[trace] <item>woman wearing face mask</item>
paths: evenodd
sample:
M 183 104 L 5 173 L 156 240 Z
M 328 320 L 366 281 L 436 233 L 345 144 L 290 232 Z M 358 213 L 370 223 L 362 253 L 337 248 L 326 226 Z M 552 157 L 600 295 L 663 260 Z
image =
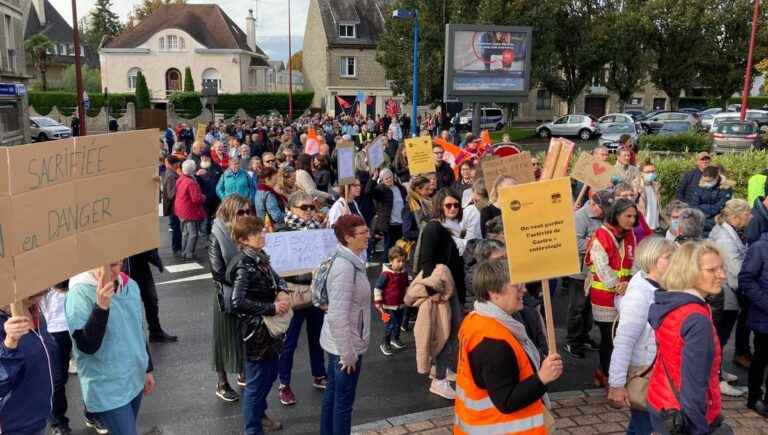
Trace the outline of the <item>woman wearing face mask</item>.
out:
M 715 166 L 711 166 L 704 169 L 698 186 L 693 190 L 692 199 L 690 206 L 699 210 L 705 215 L 704 234 L 708 234 L 712 229 L 715 224 L 715 218 L 723 208 L 725 204 L 732 196 L 732 189 L 728 182 L 721 176 L 719 168 Z
M 660 205 L 661 195 L 660 184 L 656 181 L 657 177 L 656 168 L 648 158 L 640 167 L 641 172 L 641 176 L 636 179 L 636 183 L 634 187 L 636 192 L 639 192 L 638 203 L 638 208 L 642 213 L 649 228 L 654 231 L 659 227 Z
M 679 225 L 679 219 L 681 211 L 689 207 L 686 203 L 676 199 L 672 199 L 667 205 L 664 211 L 664 220 L 667 226 L 667 230 L 665 236 L 666 240 L 674 241 L 676 237 L 676 233 Z
M 612 325 L 617 315 L 615 296 L 624 294 L 631 276 L 631 271 L 633 266 L 636 242 L 633 230 L 637 219 L 637 206 L 629 199 L 617 199 L 604 218 L 604 224 L 597 229 L 586 250 L 585 263 L 589 269 L 591 277 L 589 291 L 592 308 L 593 318 L 599 329 L 601 338 L 599 349 L 600 367 L 595 373 L 595 385 L 603 387 L 607 385 L 607 379 L 613 347 L 612 334 Z
M 747 248 L 740 235 L 745 229 L 752 217 L 751 210 L 746 200 L 740 199 L 732 199 L 727 202 L 719 215 L 715 218 L 716 224 L 709 235 L 709 239 L 718 246 L 722 254 L 726 266 L 727 278 L 723 286 L 723 297 L 712 299 L 711 304 L 714 310 L 713 317 L 722 350 L 727 343 L 739 316 L 740 307 L 738 294 L 739 286 L 739 273 L 746 254 Z M 743 391 L 728 384 L 739 379 L 734 375 L 721 370 L 721 393 L 730 396 L 743 396 Z M 742 343 L 743 338 L 737 333 L 737 353 L 749 345 Z
M 374 202 L 375 210 L 375 214 L 371 225 L 375 235 L 379 238 L 384 237 L 384 252 L 388 252 L 391 247 L 403 236 L 403 210 L 405 206 L 406 192 L 405 188 L 395 180 L 393 172 L 389 169 L 385 168 L 378 173 L 378 181 L 373 177 L 370 179 L 366 188 L 366 193 L 370 194 Z

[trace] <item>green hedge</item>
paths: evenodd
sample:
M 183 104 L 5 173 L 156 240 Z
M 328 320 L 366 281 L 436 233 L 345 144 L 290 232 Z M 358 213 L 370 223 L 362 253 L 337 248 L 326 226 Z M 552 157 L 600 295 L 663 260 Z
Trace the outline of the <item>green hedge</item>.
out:
M 663 135 L 656 134 L 650 135 L 644 135 L 640 137 L 639 144 L 640 148 L 655 151 L 691 152 L 706 151 L 711 151 L 712 141 L 711 137 L 707 134 L 688 132 L 686 133 Z
M 33 107 L 37 113 L 44 116 L 49 114 L 55 105 L 63 115 L 69 116 L 75 111 L 76 101 L 76 94 L 73 92 L 28 92 L 29 105 Z M 113 116 L 119 117 L 122 116 L 121 110 L 125 110 L 128 102 L 135 102 L 135 94 L 109 94 L 109 101 Z M 90 116 L 96 116 L 102 107 L 106 105 L 104 95 L 99 93 L 88 94 L 91 102 L 91 108 L 86 112 Z
M 230 116 L 234 114 L 238 109 L 242 109 L 251 116 L 266 114 L 274 110 L 284 113 L 288 113 L 288 93 L 242 93 L 240 94 L 219 94 L 215 109 L 216 113 L 223 113 Z M 188 118 L 193 118 L 199 116 L 202 110 L 199 93 L 189 93 L 184 92 L 171 95 L 169 103 L 173 104 L 176 112 Z M 300 114 L 310 106 L 314 95 L 312 92 L 293 93 L 293 114 Z
M 719 107 L 719 103 L 716 98 L 700 97 L 683 97 L 685 98 L 680 98 L 678 106 L 681 108 L 699 108 L 703 109 L 711 107 Z M 762 109 L 763 105 L 768 104 L 768 96 L 757 96 L 753 97 L 748 97 L 748 106 L 752 109 Z M 728 104 L 741 104 L 741 97 L 734 97 L 729 99 Z

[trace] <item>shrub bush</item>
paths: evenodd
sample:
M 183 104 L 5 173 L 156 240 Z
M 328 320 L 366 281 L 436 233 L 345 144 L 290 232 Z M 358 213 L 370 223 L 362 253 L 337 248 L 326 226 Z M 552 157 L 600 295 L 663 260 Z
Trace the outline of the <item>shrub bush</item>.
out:
M 284 114 L 288 113 L 288 93 L 242 93 L 240 94 L 222 94 L 218 96 L 218 100 L 215 106 L 215 111 L 232 117 L 238 109 L 243 109 L 251 116 L 262 115 L 274 110 Z M 202 110 L 200 102 L 200 94 L 184 92 L 173 94 L 168 101 L 174 105 L 175 110 L 189 118 L 198 117 Z M 312 92 L 293 93 L 293 112 L 296 116 L 306 110 L 311 104 L 313 96 Z
M 33 107 L 37 113 L 44 116 L 49 114 L 55 105 L 63 115 L 69 116 L 75 111 L 76 101 L 76 94 L 73 92 L 28 92 L 29 105 Z M 135 94 L 108 94 L 110 108 L 113 116 L 118 117 L 122 116 L 122 110 L 125 110 L 128 102 L 135 102 Z M 88 93 L 91 103 L 91 107 L 87 112 L 89 116 L 96 116 L 101 109 L 107 102 L 103 94 L 97 93 Z
M 710 107 L 718 107 L 719 103 L 716 98 L 698 97 L 681 97 L 678 105 L 681 108 L 699 108 L 704 109 Z M 755 96 L 748 98 L 748 106 L 752 109 L 762 109 L 763 105 L 768 104 L 768 96 Z M 741 97 L 729 98 L 728 104 L 741 104 Z
M 706 151 L 711 151 L 712 140 L 709 135 L 700 133 L 688 132 L 679 134 L 665 135 L 654 134 L 652 135 L 644 135 L 640 137 L 639 144 L 640 148 L 655 151 L 691 152 Z

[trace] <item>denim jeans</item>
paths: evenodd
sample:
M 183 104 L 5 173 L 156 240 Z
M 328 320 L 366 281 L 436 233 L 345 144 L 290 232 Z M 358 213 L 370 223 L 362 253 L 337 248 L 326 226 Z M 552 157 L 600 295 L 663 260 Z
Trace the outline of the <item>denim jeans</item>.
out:
M 54 386 L 54 390 L 52 400 L 52 413 L 49 419 L 51 427 L 60 427 L 69 428 L 69 420 L 66 415 L 68 407 L 66 392 L 66 385 L 68 381 L 69 373 L 68 373 L 72 347 L 72 341 L 68 331 L 54 332 L 51 335 L 56 343 L 57 347 L 53 364 L 53 377 L 56 382 Z M 84 415 L 91 420 L 96 417 L 84 409 Z
M 273 358 L 272 359 L 254 360 L 246 360 L 245 368 L 246 374 L 246 385 L 241 398 L 242 402 L 245 430 L 245 435 L 263 435 L 262 419 L 265 415 L 267 407 L 267 403 L 266 398 L 273 385 L 277 375 L 278 360 Z
M 172 214 L 169 218 L 169 226 L 171 230 L 171 246 L 174 253 L 180 253 L 182 248 L 182 242 L 181 225 L 180 221 L 176 215 Z
M 314 306 L 295 310 L 288 329 L 285 335 L 284 340 L 283 349 L 280 355 L 278 368 L 280 383 L 283 385 L 290 385 L 293 364 L 294 354 L 298 344 L 302 326 L 305 320 L 307 324 L 307 333 L 311 372 L 313 377 L 325 377 L 326 373 L 324 365 L 324 353 L 320 343 L 320 336 L 324 319 L 324 312 L 318 308 Z
M 403 322 L 404 314 L 405 309 L 402 308 L 398 309 L 383 309 L 390 317 L 389 321 L 385 324 L 385 331 L 384 342 L 388 343 L 393 339 L 399 339 L 401 330 L 400 329 Z
M 357 384 L 359 379 L 363 355 L 359 355 L 355 370 L 351 375 L 341 370 L 340 357 L 329 353 L 328 370 L 328 383 L 323 398 L 321 416 L 321 435 L 349 435 L 351 431 L 351 419 Z
M 646 411 L 633 410 L 631 410 L 631 415 L 626 434 L 629 435 L 650 435 L 653 431 L 649 413 Z
M 182 252 L 186 258 L 190 258 L 194 256 L 203 221 L 189 221 L 185 220 L 181 221 L 182 235 Z
M 136 422 L 143 396 L 143 390 L 129 403 L 121 407 L 108 411 L 95 413 L 96 418 L 109 430 L 110 435 L 138 435 Z

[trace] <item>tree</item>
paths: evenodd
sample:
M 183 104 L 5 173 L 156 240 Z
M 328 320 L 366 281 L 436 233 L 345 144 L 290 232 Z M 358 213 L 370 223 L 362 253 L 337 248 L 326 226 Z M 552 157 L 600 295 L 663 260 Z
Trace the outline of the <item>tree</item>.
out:
M 82 69 L 83 85 L 85 90 L 90 93 L 102 93 L 100 69 L 92 68 L 87 65 L 83 64 Z M 68 65 L 63 74 L 62 89 L 72 91 L 70 90 L 76 89 L 76 80 L 75 65 Z
M 54 45 L 50 39 L 45 35 L 41 33 L 36 33 L 26 40 L 24 45 L 26 53 L 33 59 L 33 65 L 35 69 L 40 75 L 43 92 L 47 90 L 47 79 L 46 77 L 47 69 L 50 63 L 50 56 L 47 52 L 55 50 Z
M 136 78 L 136 89 L 135 93 L 136 97 L 136 109 L 139 110 L 146 109 L 150 107 L 150 97 L 149 92 L 145 78 L 141 72 L 139 71 Z
M 764 78 L 768 77 L 768 58 L 765 58 L 756 65 L 755 67 L 760 73 Z M 766 80 L 763 85 L 761 89 L 761 95 L 765 95 L 768 94 L 768 80 Z
M 184 92 L 194 92 L 194 83 L 192 73 L 190 67 L 186 67 L 185 69 L 184 88 Z
M 96 0 L 94 7 L 90 12 L 88 18 L 88 29 L 83 31 L 84 38 L 87 42 L 87 44 L 92 50 L 96 50 L 100 46 L 102 39 L 106 36 L 112 37 L 116 36 L 121 32 L 123 27 L 119 20 L 118 15 L 112 11 L 111 0 Z
M 291 66 L 293 71 L 302 71 L 303 69 L 303 50 L 300 50 L 292 55 L 291 58 Z
M 142 0 L 141 4 L 135 6 L 133 11 L 131 14 L 131 18 L 141 21 L 149 16 L 162 6 L 172 4 L 186 4 L 186 0 Z
M 650 70 L 650 80 L 670 98 L 670 110 L 677 110 L 681 92 L 695 84 L 702 56 L 712 56 L 704 50 L 702 39 L 705 23 L 703 16 L 704 5 L 701 0 L 647 0 L 644 9 L 653 26 L 648 41 L 654 55 Z

